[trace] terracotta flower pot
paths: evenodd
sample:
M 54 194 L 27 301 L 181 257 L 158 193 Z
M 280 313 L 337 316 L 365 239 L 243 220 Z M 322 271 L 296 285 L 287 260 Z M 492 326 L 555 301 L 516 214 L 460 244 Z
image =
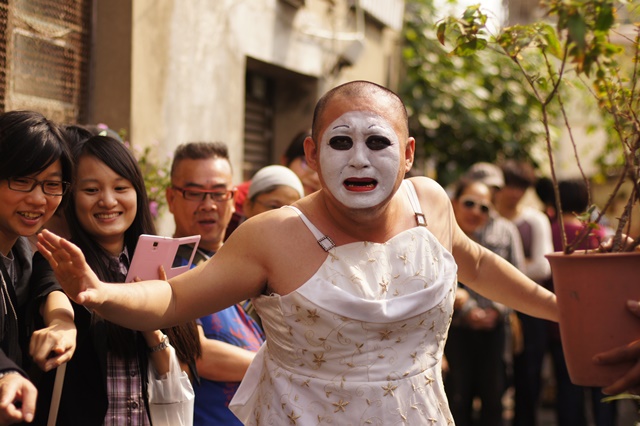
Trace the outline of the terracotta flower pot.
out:
M 592 359 L 595 354 L 623 345 L 640 338 L 640 319 L 626 309 L 626 302 L 630 299 L 640 300 L 640 253 L 610 253 L 588 254 L 577 252 L 570 255 L 555 253 L 547 255 L 551 265 L 555 292 L 559 306 L 560 328 L 562 344 L 570 377 L 575 385 L 603 387 L 612 383 L 629 369 L 632 364 L 609 366 L 594 365 Z

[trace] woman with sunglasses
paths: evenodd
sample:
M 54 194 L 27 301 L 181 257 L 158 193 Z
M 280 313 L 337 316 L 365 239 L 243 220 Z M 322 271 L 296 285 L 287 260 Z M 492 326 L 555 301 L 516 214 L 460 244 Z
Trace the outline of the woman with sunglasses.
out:
M 511 311 L 506 307 L 483 297 L 459 283 L 459 288 L 467 293 L 468 297 L 454 313 L 445 352 L 449 368 L 445 379 L 445 383 L 454 420 L 458 426 L 476 425 L 494 426 L 503 424 L 503 411 L 502 398 L 507 386 L 507 365 L 511 357 L 511 345 L 509 345 L 509 315 Z M 456 219 L 460 227 L 469 237 L 517 266 L 523 261 L 522 246 L 517 228 L 506 220 L 496 215 L 491 202 L 492 192 L 488 186 L 478 181 L 464 180 L 457 185 L 452 202 Z M 474 398 L 478 398 L 482 401 L 478 422 L 473 424 L 474 414 L 473 404 Z M 497 220 L 506 222 L 505 226 L 494 226 Z
M 0 115 L 0 299 L 0 425 L 33 420 L 37 390 L 25 376 L 30 363 L 29 354 L 42 370 L 48 371 L 68 361 L 74 353 L 76 336 L 71 303 L 59 287 L 47 284 L 42 278 L 41 269 L 32 261 L 32 250 L 27 238 L 37 232 L 54 214 L 70 185 L 72 170 L 72 161 L 67 145 L 59 127 L 38 113 L 29 111 L 12 111 Z M 43 325 L 42 329 L 33 332 L 34 327 Z

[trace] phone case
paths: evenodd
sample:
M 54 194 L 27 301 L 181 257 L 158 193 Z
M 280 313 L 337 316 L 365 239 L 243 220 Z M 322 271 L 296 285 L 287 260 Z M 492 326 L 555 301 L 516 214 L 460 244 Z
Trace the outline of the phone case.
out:
M 200 239 L 200 235 L 175 238 L 143 234 L 139 236 L 135 252 L 131 261 L 126 280 L 126 282 L 132 282 L 137 277 L 142 280 L 150 280 L 159 279 L 158 269 L 161 264 L 164 268 L 168 280 L 173 277 L 190 269 Z M 187 264 L 181 265 L 175 261 L 179 249 L 184 246 L 190 251 L 182 250 L 182 252 L 190 253 Z

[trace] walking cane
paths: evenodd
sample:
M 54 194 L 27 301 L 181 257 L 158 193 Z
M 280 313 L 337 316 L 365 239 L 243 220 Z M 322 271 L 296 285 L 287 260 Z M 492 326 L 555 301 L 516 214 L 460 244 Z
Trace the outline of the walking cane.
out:
M 55 426 L 56 424 L 57 417 L 60 401 L 66 369 L 67 363 L 64 363 L 57 368 L 52 397 L 48 419 L 47 426 Z

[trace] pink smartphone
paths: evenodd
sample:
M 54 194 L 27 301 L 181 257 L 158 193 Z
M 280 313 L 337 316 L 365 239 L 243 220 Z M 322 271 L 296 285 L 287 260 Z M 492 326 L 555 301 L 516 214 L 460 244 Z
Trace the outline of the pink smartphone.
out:
M 163 266 L 168 279 L 180 274 L 190 269 L 200 239 L 200 235 L 176 238 L 143 234 L 139 236 L 135 252 L 131 261 L 126 280 L 126 282 L 132 282 L 137 277 L 142 280 L 150 280 L 159 279 L 159 265 Z

